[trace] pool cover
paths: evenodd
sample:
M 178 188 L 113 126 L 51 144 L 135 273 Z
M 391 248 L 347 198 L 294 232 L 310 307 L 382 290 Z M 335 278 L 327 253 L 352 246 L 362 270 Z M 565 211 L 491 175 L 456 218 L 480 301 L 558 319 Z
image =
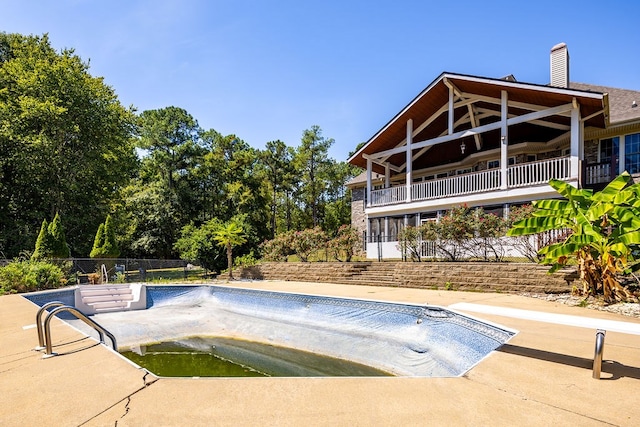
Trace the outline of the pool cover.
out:
M 515 331 L 493 324 L 489 324 L 440 307 L 286 293 L 216 286 L 159 286 L 147 288 L 148 309 L 144 310 L 98 314 L 92 317 L 117 337 L 120 349 L 127 348 L 135 350 L 139 346 L 194 337 L 215 337 L 235 339 L 303 350 L 360 363 L 400 376 L 420 376 L 439 377 L 460 376 L 513 336 Z

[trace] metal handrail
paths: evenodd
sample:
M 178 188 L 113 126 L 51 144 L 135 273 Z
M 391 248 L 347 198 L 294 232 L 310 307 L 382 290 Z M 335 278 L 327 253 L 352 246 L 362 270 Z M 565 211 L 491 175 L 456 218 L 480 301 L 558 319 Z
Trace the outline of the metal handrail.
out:
M 604 342 L 606 331 L 599 328 L 596 333 L 595 353 L 594 357 L 593 368 L 593 373 L 592 377 L 595 379 L 600 379 L 601 368 L 603 356 Z
M 41 319 L 43 314 L 47 309 L 51 307 L 64 306 L 65 304 L 59 301 L 53 301 L 43 305 L 38 311 L 36 315 L 36 322 L 38 337 L 38 346 L 33 350 L 39 351 L 45 349 L 44 343 L 43 326 Z
M 108 336 L 112 343 L 114 351 L 117 351 L 117 344 L 115 336 L 96 322 L 90 319 L 75 307 L 63 305 L 58 307 L 51 311 L 45 319 L 44 324 L 45 353 L 44 358 L 45 358 L 57 355 L 52 350 L 52 345 L 50 325 L 51 320 L 55 314 L 64 311 L 68 311 L 79 319 L 95 329 L 99 335 L 100 343 L 105 344 L 104 335 Z

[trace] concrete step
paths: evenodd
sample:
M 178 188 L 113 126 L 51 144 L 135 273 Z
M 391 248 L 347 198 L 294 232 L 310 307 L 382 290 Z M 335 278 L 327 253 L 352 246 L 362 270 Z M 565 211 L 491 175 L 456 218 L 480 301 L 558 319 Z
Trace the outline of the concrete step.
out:
M 91 304 L 97 312 L 98 311 L 102 311 L 110 309 L 122 309 L 127 307 L 128 303 L 124 301 L 105 301 L 107 302 L 102 302 Z
M 144 309 L 146 306 L 146 286 L 139 284 L 108 284 L 104 285 L 90 285 L 80 286 L 75 292 L 75 305 L 82 311 L 88 314 L 109 311 L 119 311 L 135 309 Z
M 81 295 L 86 296 L 114 295 L 132 294 L 132 290 L 128 287 L 124 288 L 115 288 L 93 289 L 81 289 L 80 291 Z
M 112 294 L 107 295 L 89 296 L 83 296 L 82 301 L 90 305 L 96 303 L 110 301 L 133 301 L 133 296 L 131 292 L 125 294 L 112 295 Z

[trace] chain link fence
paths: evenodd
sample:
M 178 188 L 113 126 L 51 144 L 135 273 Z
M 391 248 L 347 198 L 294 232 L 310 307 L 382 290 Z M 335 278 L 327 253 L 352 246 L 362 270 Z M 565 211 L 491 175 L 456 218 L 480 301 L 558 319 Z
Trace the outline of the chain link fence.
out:
M 144 282 L 159 280 L 185 280 L 211 277 L 212 273 L 200 267 L 189 264 L 186 260 L 172 259 L 143 259 L 121 258 L 70 258 L 50 260 L 54 263 L 60 265 L 70 278 L 78 284 L 90 284 Z M 0 268 L 13 260 L 0 259 Z

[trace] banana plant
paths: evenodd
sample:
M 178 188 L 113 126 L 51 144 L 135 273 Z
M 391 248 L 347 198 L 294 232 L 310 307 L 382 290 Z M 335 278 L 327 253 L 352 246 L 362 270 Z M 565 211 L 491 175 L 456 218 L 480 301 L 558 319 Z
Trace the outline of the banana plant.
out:
M 602 191 L 595 193 L 587 189 L 578 189 L 563 181 L 551 180 L 549 183 L 564 199 L 539 200 L 533 202 L 534 210 L 531 216 L 515 223 L 507 233 L 510 237 L 535 234 L 551 230 L 569 230 L 569 236 L 563 241 L 546 246 L 539 250 L 540 263 L 552 266 L 548 272 L 552 273 L 569 264 L 576 264 L 585 295 L 603 295 L 606 302 L 634 300 L 634 296 L 620 284 L 618 278 L 621 273 L 628 273 L 640 266 L 637 260 L 640 241 L 640 184 L 630 184 L 631 176 L 626 171 L 604 187 Z

